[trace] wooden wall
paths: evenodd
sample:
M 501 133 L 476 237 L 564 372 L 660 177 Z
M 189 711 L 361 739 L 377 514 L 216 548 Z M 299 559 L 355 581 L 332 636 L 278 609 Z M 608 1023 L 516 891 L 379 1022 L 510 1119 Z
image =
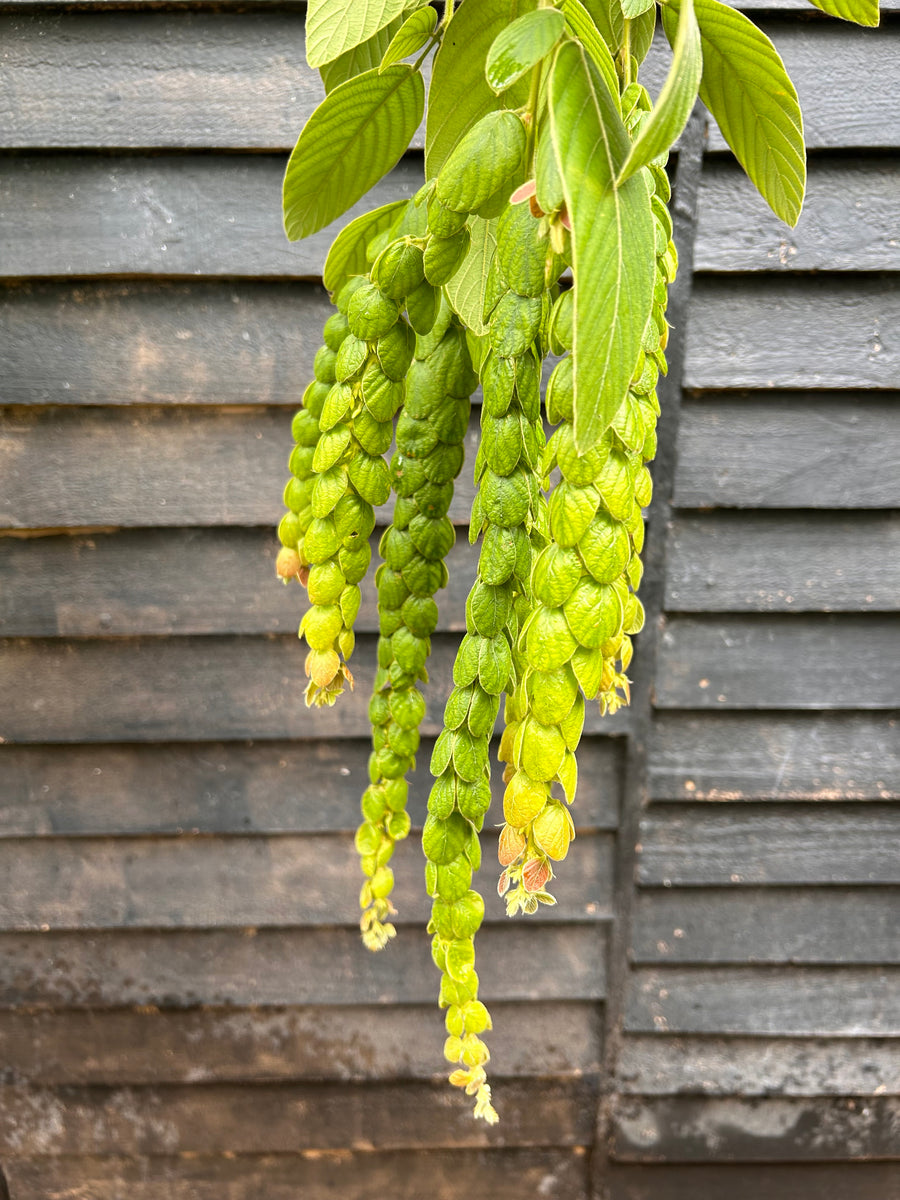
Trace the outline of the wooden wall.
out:
M 279 187 L 286 153 L 320 92 L 303 59 L 303 5 L 270 3 L 0 3 L 0 635 L 0 1160 L 12 1200 L 156 1200 L 492 1197 L 503 1187 L 569 1200 L 867 1199 L 900 1190 L 898 919 L 898 645 L 900 442 L 897 419 L 900 235 L 900 23 L 889 15 L 876 33 L 840 26 L 790 3 L 762 17 L 799 85 L 811 148 L 809 205 L 797 231 L 780 228 L 741 180 L 714 129 L 700 155 L 699 128 L 688 134 L 680 168 L 682 279 L 649 552 L 648 605 L 633 712 L 591 726 L 584 745 L 577 839 L 560 881 L 560 907 L 512 924 L 494 902 L 479 940 L 502 1124 L 487 1130 L 442 1082 L 441 1037 L 415 839 L 397 852 L 401 935 L 384 955 L 366 955 L 355 932 L 357 878 L 352 839 L 367 762 L 366 697 L 376 624 L 371 594 L 359 616 L 358 693 L 313 718 L 303 707 L 298 592 L 279 587 L 271 574 L 292 414 L 310 371 L 327 300 L 317 281 L 329 233 L 291 247 L 280 232 Z M 472 567 L 464 533 L 472 486 L 465 482 L 453 514 L 461 528 L 435 652 L 423 767 L 439 721 Z M 414 151 L 378 190 L 383 198 L 410 194 L 422 170 Z M 422 825 L 427 779 L 421 769 L 413 797 L 414 824 Z

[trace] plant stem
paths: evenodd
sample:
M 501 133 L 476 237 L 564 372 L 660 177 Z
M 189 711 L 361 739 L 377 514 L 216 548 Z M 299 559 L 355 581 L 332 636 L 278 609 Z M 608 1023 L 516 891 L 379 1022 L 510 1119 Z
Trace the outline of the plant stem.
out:
M 535 148 L 537 115 L 542 73 L 542 65 L 539 61 L 532 69 L 529 94 L 527 106 L 528 121 L 527 125 L 526 166 L 530 170 Z

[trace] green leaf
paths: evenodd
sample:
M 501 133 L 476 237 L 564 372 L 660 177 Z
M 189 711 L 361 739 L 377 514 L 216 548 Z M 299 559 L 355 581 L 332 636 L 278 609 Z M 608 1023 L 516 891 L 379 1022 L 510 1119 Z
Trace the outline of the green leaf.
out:
M 655 2 L 655 0 L 621 0 L 621 6 L 623 14 L 626 19 L 633 19 L 645 13 Z
M 487 80 L 492 90 L 498 94 L 506 90 L 549 54 L 561 37 L 565 28 L 565 17 L 558 9 L 548 8 L 528 13 L 518 18 L 500 32 L 492 44 L 488 53 L 485 70 Z
M 656 25 L 656 5 L 652 6 L 633 20 L 630 27 L 631 51 L 639 65 L 644 61 L 652 43 Z
M 379 67 L 393 37 L 403 25 L 402 14 L 376 33 L 370 38 L 321 67 L 319 72 L 327 94 L 346 80 L 372 69 Z
M 436 28 L 438 15 L 435 9 L 427 7 L 415 11 L 406 19 L 399 30 L 393 37 L 380 65 L 381 71 L 415 53 L 424 47 Z
M 380 74 L 376 69 L 342 83 L 324 99 L 307 121 L 288 163 L 283 190 L 284 222 L 288 238 L 294 241 L 315 232 L 342 214 L 398 162 L 421 120 L 424 104 L 424 86 L 420 73 L 400 64 Z
M 497 219 L 485 220 L 475 216 L 470 223 L 471 242 L 467 256 L 462 266 L 444 287 L 444 291 L 451 306 L 469 330 L 478 337 L 485 335 L 488 327 L 484 320 L 485 305 L 491 268 L 497 253 Z
M 623 402 L 641 347 L 642 338 L 651 311 L 655 262 L 655 233 L 648 189 L 639 175 L 617 188 L 612 184 L 631 146 L 626 130 L 602 78 L 576 43 L 568 43 L 558 49 L 552 68 L 549 93 L 551 131 L 572 225 L 573 272 L 575 280 L 574 319 L 574 406 L 576 447 L 583 453 L 595 445 Z
M 878 0 L 809 0 L 813 5 L 822 11 L 837 18 L 853 22 L 864 26 L 875 27 L 879 25 L 880 18 Z
M 443 36 L 441 45 L 435 57 L 429 94 L 425 160 L 427 180 L 434 178 L 456 144 L 467 130 L 486 114 L 501 108 L 514 108 L 527 102 L 528 80 L 520 80 L 501 99 L 490 88 L 485 78 L 484 65 L 489 50 L 497 35 L 516 17 L 537 7 L 537 0 L 467 0 L 456 11 Z
M 306 23 L 306 52 L 309 65 L 317 69 L 367 40 L 415 4 L 418 0 L 308 0 Z
M 621 184 L 639 169 L 670 149 L 685 127 L 697 97 L 703 66 L 700 31 L 694 13 L 693 0 L 682 0 L 674 46 L 674 56 L 667 79 L 649 116 L 643 124 L 620 171 L 617 184 Z
M 568 27 L 580 41 L 600 71 L 613 97 L 618 97 L 619 86 L 615 63 L 608 42 L 601 33 L 584 4 L 579 0 L 562 0 L 563 9 Z
M 742 14 L 716 0 L 695 0 L 695 10 L 702 37 L 703 71 L 699 94 L 715 118 L 723 135 L 752 182 L 776 214 L 790 226 L 797 224 L 805 192 L 806 170 L 802 118 L 796 92 L 781 59 L 769 38 Z M 675 28 L 673 11 L 677 11 L 678 0 L 674 0 L 662 11 L 667 37 L 672 40 Z
M 409 202 L 401 200 L 392 202 L 358 217 L 351 222 L 340 232 L 330 248 L 324 267 L 323 282 L 326 288 L 333 293 L 337 292 L 349 276 L 366 273 L 369 265 L 366 255 L 366 247 L 373 238 L 390 228 L 399 215 L 401 209 Z
M 622 46 L 624 34 L 624 17 L 620 0 L 583 0 L 584 6 L 602 37 L 609 47 L 612 54 L 616 54 Z

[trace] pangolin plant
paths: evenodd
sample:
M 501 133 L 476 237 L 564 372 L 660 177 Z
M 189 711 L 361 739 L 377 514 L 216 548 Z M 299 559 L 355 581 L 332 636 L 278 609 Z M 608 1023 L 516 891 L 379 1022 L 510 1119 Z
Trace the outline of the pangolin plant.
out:
M 469 534 L 481 547 L 444 719 L 431 759 L 433 782 L 422 837 L 432 914 L 428 927 L 446 1021 L 450 1081 L 475 1099 L 474 1115 L 496 1122 L 487 1078 L 489 1013 L 479 998 L 474 941 L 485 905 L 472 883 L 491 799 L 489 745 L 503 706 L 499 759 L 505 764 L 499 888 L 510 916 L 556 902 L 548 889 L 575 833 L 570 809 L 577 792 L 576 752 L 588 703 L 612 713 L 629 698 L 628 667 L 644 614 L 637 593 L 658 406 L 655 383 L 666 370 L 666 292 L 676 273 L 666 161 L 700 94 L 743 169 L 780 219 L 796 224 L 805 189 L 805 152 L 797 94 L 771 41 L 746 17 L 716 0 L 448 0 L 441 12 L 420 0 L 308 0 L 307 53 L 327 92 L 300 135 L 284 177 L 284 225 L 291 240 L 308 236 L 337 219 L 395 165 L 420 127 L 426 105 L 422 66 L 431 58 L 423 185 L 416 194 L 358 216 L 336 237 L 325 263 L 323 281 L 335 301 L 293 431 L 277 574 L 306 586 L 310 605 L 303 619 L 309 706 L 332 705 L 354 681 L 348 664 L 377 509 L 395 495 L 392 518 L 379 543 L 377 668 L 370 705 L 373 747 L 356 844 L 362 861 L 362 941 L 376 951 L 394 937 L 391 853 L 411 827 L 405 803 L 426 704 L 421 690 L 455 530 L 448 515 L 463 461 L 472 393 L 481 385 L 480 432 Z M 672 51 L 665 84 L 653 102 L 639 76 L 659 22 Z M 877 0 L 813 0 L 825 12 L 866 25 L 878 24 Z M 542 397 L 542 367 L 548 354 L 556 359 Z

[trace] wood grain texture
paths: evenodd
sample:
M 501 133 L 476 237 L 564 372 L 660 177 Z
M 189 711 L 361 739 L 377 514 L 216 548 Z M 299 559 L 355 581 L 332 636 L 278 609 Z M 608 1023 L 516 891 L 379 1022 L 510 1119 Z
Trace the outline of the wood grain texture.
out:
M 296 837 L 183 837 L 156 839 L 53 839 L 0 841 L 0 871 L 7 882 L 0 900 L 0 929 L 25 931 L 93 929 L 166 929 L 311 926 L 356 926 L 359 919 L 359 890 L 362 878 L 351 834 L 304 835 Z M 576 838 L 556 885 L 557 906 L 541 908 L 541 923 L 611 920 L 613 897 L 613 842 L 611 834 L 584 834 Z M 418 939 L 430 916 L 431 902 L 422 885 L 421 837 L 414 835 L 398 845 L 391 864 L 397 884 L 392 897 L 400 915 L 393 922 L 413 926 L 410 936 Z M 496 834 L 490 824 L 482 837 L 483 863 L 472 885 L 486 897 L 486 920 L 503 920 L 506 908 L 496 893 L 498 867 Z
M 802 215 L 793 230 L 779 221 L 735 162 L 705 163 L 699 201 L 694 263 L 695 271 L 894 271 L 900 268 L 900 210 L 897 163 L 891 158 L 873 158 L 869 160 L 813 160 L 810 165 L 807 194 Z M 831 28 L 818 30 L 816 37 L 840 49 L 841 64 L 847 64 L 862 43 L 870 43 L 861 53 L 870 62 L 865 71 L 876 69 L 875 44 L 895 65 L 900 43 L 900 27 L 868 40 L 865 32 Z M 876 144 L 900 145 L 900 123 L 891 132 L 889 120 L 871 131 Z M 846 102 L 847 92 L 838 92 L 836 81 L 822 78 L 818 87 L 830 91 L 834 105 L 848 114 L 857 107 Z M 830 145 L 844 147 L 855 143 L 839 139 Z M 717 132 L 711 135 L 711 145 L 716 146 Z M 892 139 L 889 144 L 879 141 L 885 135 Z M 811 112 L 804 104 L 804 116 Z
M 0 288 L 0 364 L 4 377 L 4 398 L 7 403 L 81 405 L 189 404 L 194 405 L 298 405 L 312 375 L 314 355 L 321 344 L 321 327 L 332 311 L 324 289 L 303 283 L 188 283 L 139 281 L 100 283 L 20 284 Z
M 897 1132 L 900 1127 L 900 1101 L 894 1097 L 872 1097 L 863 1102 L 853 1098 L 722 1098 L 679 1097 L 654 1099 L 620 1098 L 614 1102 L 611 1156 L 619 1161 L 676 1162 L 705 1161 L 776 1162 L 897 1158 Z
M 659 708 L 872 709 L 896 707 L 898 695 L 895 665 L 900 658 L 900 626 L 889 617 L 842 616 L 698 618 L 679 617 L 668 619 L 661 643 L 655 702 Z
M 625 1029 L 637 1033 L 731 1034 L 764 1037 L 897 1037 L 900 1033 L 900 1012 L 896 1003 L 900 971 L 890 967 L 701 967 L 639 968 L 632 973 L 626 1008 Z
M 303 650 L 295 637 L 237 638 L 114 639 L 93 641 L 11 640 L 0 642 L 0 737 L 13 742 L 133 742 L 366 737 L 370 730 L 367 711 L 374 673 L 375 638 L 361 635 L 352 662 L 357 687 L 332 708 L 310 711 L 304 704 Z M 433 637 L 424 734 L 434 737 L 440 730 L 458 639 L 450 634 Z M 621 735 L 628 727 L 628 709 L 604 719 L 593 705 L 586 719 L 586 731 Z
M 685 387 L 700 389 L 777 388 L 809 389 L 896 388 L 900 358 L 900 344 L 894 334 L 900 322 L 900 286 L 893 277 L 754 276 L 735 279 L 700 276 L 694 281 L 686 335 Z
M 691 1094 L 702 1095 L 865 1096 L 894 1093 L 900 1088 L 900 1042 L 888 1040 L 842 1039 L 760 1039 L 630 1036 L 624 1043 L 616 1070 L 618 1089 L 625 1094 L 652 1095 Z
M 720 1200 L 758 1200 L 761 1195 L 770 1200 L 796 1200 L 800 1197 L 818 1200 L 860 1200 L 864 1197 L 888 1195 L 896 1180 L 897 1166 L 891 1163 L 838 1163 L 821 1164 L 782 1164 L 619 1166 L 612 1167 L 592 1200 L 695 1200 L 699 1197 Z
M 699 886 L 729 884 L 877 884 L 900 883 L 900 860 L 896 852 L 900 823 L 900 809 L 896 806 L 867 805 L 844 809 L 837 806 L 771 809 L 712 807 L 708 805 L 686 810 L 655 810 L 642 819 L 639 882 L 648 885 Z
M 412 154 L 337 221 L 307 239 L 291 244 L 282 226 L 281 189 L 285 166 L 284 155 L 116 156 L 40 154 L 10 159 L 0 186 L 0 269 L 6 277 L 137 275 L 319 278 L 331 242 L 349 220 L 390 201 L 411 197 L 424 181 L 422 157 Z
M 429 939 L 424 932 L 396 938 L 388 953 L 372 954 L 362 947 L 357 929 L 255 929 L 242 930 L 142 931 L 0 934 L 0 949 L 7 967 L 0 981 L 0 1008 L 31 1006 L 84 1009 L 141 1005 L 186 1009 L 200 1005 L 229 1006 L 346 1005 L 436 1002 L 439 977 L 431 959 Z M 520 923 L 483 927 L 478 937 L 481 993 L 485 1000 L 599 1000 L 604 996 L 606 933 L 602 926 L 525 924 Z
M 13 1159 L 72 1155 L 285 1154 L 347 1150 L 363 1140 L 370 1151 L 459 1148 L 560 1147 L 590 1143 L 596 1099 L 596 1083 L 585 1079 L 541 1081 L 541 1105 L 534 1104 L 533 1081 L 500 1081 L 495 1088 L 495 1101 L 504 1118 L 498 1131 L 472 1119 L 468 1104 L 442 1080 L 432 1083 L 406 1081 L 380 1084 L 316 1084 L 194 1085 L 139 1089 L 68 1088 L 55 1090 L 17 1087 L 0 1088 L 0 1105 L 5 1117 L 0 1135 L 0 1152 Z
M 426 1195 L 436 1200 L 493 1200 L 511 1178 L 530 1193 L 564 1195 L 567 1200 L 588 1200 L 587 1158 L 583 1147 L 567 1149 L 473 1150 L 394 1152 L 378 1153 L 363 1149 L 311 1155 L 189 1156 L 138 1158 L 107 1157 L 18 1160 L 10 1163 L 7 1173 L 16 1200 L 77 1200 L 86 1187 L 92 1200 L 157 1200 L 162 1193 L 170 1200 L 260 1200 L 297 1200 L 299 1188 L 304 1200 L 371 1200 L 373 1195 L 390 1195 L 397 1200 L 419 1200 Z
M 196 834 L 317 834 L 336 831 L 354 832 L 359 820 L 359 798 L 368 783 L 369 737 L 286 742 L 135 745 L 7 745 L 0 747 L 0 837 Z M 580 776 L 574 817 L 580 830 L 615 830 L 621 801 L 624 744 L 622 740 L 586 735 L 579 747 Z M 418 756 L 424 768 L 411 775 L 408 810 L 416 827 L 424 822 L 431 779 L 424 765 L 429 761 L 434 738 L 424 739 Z M 500 810 L 504 785 L 498 772 L 492 780 L 494 803 Z M 491 748 L 492 763 L 496 761 L 497 742 Z
M 900 519 L 891 513 L 862 513 L 849 516 L 808 513 L 757 514 L 725 512 L 675 518 L 669 532 L 665 605 L 670 612 L 776 612 L 895 611 L 900 603 Z
M 895 507 L 900 499 L 900 411 L 895 398 L 874 399 L 864 394 L 850 392 L 842 396 L 826 395 L 808 398 L 789 393 L 724 398 L 717 396 L 685 403 L 682 410 L 674 501 L 677 507 L 807 508 L 849 509 Z
M 444 1023 L 436 1004 L 417 1005 L 397 1005 L 224 1009 L 141 1009 L 0 1011 L 0 1043 L 5 1079 L 43 1085 L 148 1085 L 293 1080 L 372 1081 L 392 1079 L 444 1079 L 444 1064 L 439 1050 Z M 491 1049 L 493 1061 L 503 1078 L 592 1075 L 600 1070 L 602 1035 L 601 1007 L 590 1001 L 532 1001 L 492 1003 Z M 520 1036 L 527 1023 L 528 1039 Z
M 660 712 L 654 720 L 649 767 L 651 795 L 658 800 L 712 800 L 806 801 L 900 799 L 900 739 L 895 715 L 838 713 L 780 714 L 707 713 L 700 717 Z
M 641 892 L 637 897 L 631 951 L 634 961 L 643 963 L 740 964 L 745 962 L 825 964 L 900 964 L 900 934 L 897 929 L 897 893 L 887 888 L 852 891 L 808 887 L 765 890 L 743 888 L 726 893 L 718 889 Z

